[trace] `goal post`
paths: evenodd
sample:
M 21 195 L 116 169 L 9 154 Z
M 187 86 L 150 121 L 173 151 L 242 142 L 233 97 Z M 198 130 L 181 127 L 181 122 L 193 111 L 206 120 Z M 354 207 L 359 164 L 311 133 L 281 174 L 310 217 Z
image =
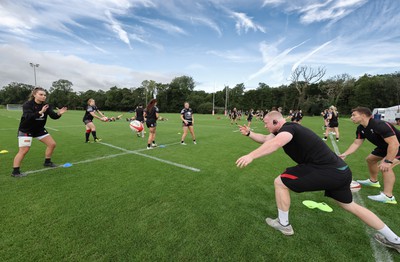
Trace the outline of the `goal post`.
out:
M 6 107 L 7 110 L 10 111 L 22 111 L 22 109 L 23 105 L 21 104 L 7 104 Z

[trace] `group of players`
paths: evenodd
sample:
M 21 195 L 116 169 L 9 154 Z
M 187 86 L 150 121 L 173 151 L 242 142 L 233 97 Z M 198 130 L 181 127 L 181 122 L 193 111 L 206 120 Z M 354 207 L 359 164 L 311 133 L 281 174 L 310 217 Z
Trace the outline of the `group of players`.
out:
M 59 119 L 67 110 L 66 106 L 57 110 L 57 113 L 52 106 L 46 103 L 47 95 L 46 90 L 40 87 L 36 87 L 32 91 L 28 101 L 23 104 L 23 111 L 18 130 L 18 136 L 19 150 L 14 158 L 13 165 L 13 170 L 10 176 L 18 178 L 26 176 L 26 173 L 22 173 L 20 169 L 23 160 L 31 148 L 33 137 L 46 145 L 44 167 L 57 167 L 58 165 L 52 162 L 51 159 L 56 143 L 52 137 L 45 128 L 47 117 L 54 119 Z M 152 149 L 157 147 L 156 140 L 156 131 L 157 121 L 159 117 L 159 112 L 156 99 L 152 99 L 145 109 L 140 104 L 135 111 L 135 119 L 142 123 L 146 123 L 149 133 L 147 144 L 147 149 Z M 92 135 L 94 142 L 100 142 L 101 140 L 97 135 L 96 127 L 93 121 L 95 117 L 101 121 L 108 122 L 112 119 L 105 116 L 97 107 L 94 99 L 90 98 L 87 103 L 84 115 L 82 120 L 85 126 L 85 143 L 90 143 L 90 135 Z M 191 134 L 194 144 L 197 144 L 193 127 L 194 121 L 192 109 L 189 107 L 189 103 L 185 101 L 184 107 L 181 111 L 181 117 L 183 128 L 183 133 L 181 139 L 181 145 L 186 145 L 185 140 L 189 130 Z M 144 130 L 139 135 L 144 138 Z M 121 114 L 111 122 L 122 117 Z
M 287 122 L 279 111 L 270 111 L 263 119 L 264 123 L 270 134 L 266 135 L 252 132 L 249 126 L 239 126 L 240 133 L 261 144 L 259 148 L 241 157 L 236 161 L 236 165 L 241 168 L 245 167 L 257 158 L 271 154 L 281 148 L 297 165 L 288 168 L 274 180 L 278 218 L 267 218 L 265 223 L 286 235 L 294 235 L 294 230 L 289 222 L 290 190 L 298 193 L 312 191 L 325 191 L 325 195 L 334 199 L 342 208 L 358 217 L 365 223 L 379 232 L 375 237 L 378 242 L 400 252 L 400 239 L 384 222 L 368 209 L 357 204 L 353 200 L 349 185 L 352 180 L 352 173 L 349 166 L 344 162 L 345 157 L 356 151 L 366 138 L 378 147 L 367 157 L 368 166 L 370 170 L 371 178 L 365 181 L 365 185 L 380 187 L 377 177 L 380 170 L 383 174 L 384 182 L 384 191 L 380 194 L 369 198 L 376 201 L 392 204 L 397 203 L 392 193 L 395 179 L 393 169 L 399 162 L 400 155 L 399 148 L 400 132 L 389 123 L 373 119 L 371 111 L 364 107 L 358 107 L 352 110 L 351 120 L 358 125 L 357 136 L 352 145 L 342 154 L 338 156 L 312 131 L 296 122 Z M 50 159 L 56 144 L 45 128 L 47 117 L 58 120 L 67 110 L 66 106 L 54 112 L 53 107 L 45 103 L 46 99 L 46 91 L 42 88 L 35 88 L 32 92 L 30 99 L 23 106 L 23 112 L 18 130 L 19 151 L 14 158 L 12 176 L 18 178 L 26 175 L 20 172 L 21 163 L 31 146 L 33 137 L 46 144 L 44 167 L 57 167 Z M 151 149 L 157 146 L 155 141 L 158 113 L 157 100 L 153 98 L 143 111 L 142 118 L 140 110 L 137 111 L 138 120 L 145 122 L 150 131 L 147 148 Z M 93 99 L 89 99 L 83 120 L 86 127 L 85 138 L 87 143 L 91 133 L 95 141 L 99 141 L 92 119 L 97 118 L 102 121 L 106 121 L 106 116 L 98 110 Z M 192 111 L 186 101 L 181 113 L 184 131 L 181 141 L 183 146 L 188 129 L 191 133 L 196 144 L 193 127 L 194 120 Z

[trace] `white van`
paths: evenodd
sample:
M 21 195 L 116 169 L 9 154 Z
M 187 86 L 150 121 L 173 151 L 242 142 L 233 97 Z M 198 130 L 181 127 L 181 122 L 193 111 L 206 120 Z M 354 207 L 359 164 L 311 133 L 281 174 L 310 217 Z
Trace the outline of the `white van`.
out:
M 375 115 L 379 114 L 380 115 L 381 115 L 380 119 L 383 120 L 385 119 L 385 114 L 386 108 L 374 108 L 372 112 L 373 117 L 375 118 Z
M 394 106 L 387 108 L 377 108 L 373 109 L 372 113 L 374 118 L 378 117 L 375 115 L 381 115 L 380 119 L 391 123 L 395 123 L 396 122 L 395 118 L 400 118 L 400 105 L 396 105 L 398 106 Z

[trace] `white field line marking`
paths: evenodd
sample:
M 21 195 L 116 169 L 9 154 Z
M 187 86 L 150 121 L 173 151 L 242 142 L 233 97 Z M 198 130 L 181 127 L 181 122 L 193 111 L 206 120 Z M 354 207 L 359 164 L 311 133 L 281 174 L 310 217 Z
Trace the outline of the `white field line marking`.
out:
M 107 143 L 99 142 L 101 144 L 126 152 L 138 155 L 162 162 L 171 165 L 176 166 L 181 168 L 190 170 L 195 172 L 199 172 L 201 170 L 196 168 L 195 168 L 181 164 L 166 160 L 156 157 L 141 153 L 140 154 L 138 150 L 136 151 L 130 151 L 126 149 L 112 145 Z M 169 144 L 169 145 L 180 144 L 178 143 L 174 143 L 173 144 Z
M 379 261 L 392 262 L 393 260 L 391 255 L 388 250 L 388 249 L 383 246 L 378 244 L 372 237 L 368 237 L 370 238 L 370 245 L 373 251 L 375 259 L 375 261 Z M 353 195 L 354 200 L 359 204 L 365 208 L 365 204 L 360 195 L 358 192 L 354 192 Z M 332 134 L 329 134 L 330 139 L 335 153 L 339 156 L 340 152 L 336 143 L 335 139 Z M 373 229 L 364 224 L 368 236 L 372 236 L 375 232 Z
M 114 154 L 101 157 L 94 158 L 76 162 L 71 163 L 71 164 L 76 165 L 81 164 L 88 163 L 101 160 L 106 159 L 112 158 L 128 154 L 135 154 L 143 156 L 154 159 L 158 161 L 166 163 L 177 166 L 182 168 L 191 170 L 199 173 L 200 169 L 198 169 L 186 166 L 176 163 L 154 157 L 139 153 L 139 152 L 148 150 L 146 149 L 140 149 L 133 151 L 125 149 L 119 147 L 104 143 L 100 142 L 97 142 L 112 147 L 119 150 L 124 151 L 123 153 Z M 29 171 L 23 172 L 26 174 L 30 174 L 47 171 L 56 169 L 57 168 L 62 168 L 63 166 L 61 165 L 55 168 L 44 168 L 36 170 Z M 165 145 L 167 146 L 176 144 L 180 144 L 178 143 L 174 143 L 170 144 Z
M 45 126 L 47 127 L 44 128 L 49 129 L 54 131 L 58 131 L 60 130 L 53 128 Z
M 101 157 L 95 158 L 90 159 L 76 162 L 72 163 L 74 165 L 86 163 L 97 161 L 105 159 L 107 159 L 123 155 L 129 154 L 129 152 L 124 152 L 126 153 L 121 153 L 117 154 L 109 155 Z M 54 168 L 45 168 L 41 169 L 24 172 L 23 173 L 27 174 L 31 174 L 41 172 L 52 170 L 56 169 Z M 64 166 L 60 165 L 62 166 L 55 167 L 57 168 L 61 168 Z

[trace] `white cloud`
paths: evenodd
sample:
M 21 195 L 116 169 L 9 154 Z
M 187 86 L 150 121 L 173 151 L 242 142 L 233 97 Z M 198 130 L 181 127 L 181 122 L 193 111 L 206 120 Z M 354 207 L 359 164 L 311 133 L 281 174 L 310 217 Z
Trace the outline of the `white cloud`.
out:
M 292 67 L 291 71 L 293 71 L 302 63 L 308 59 L 316 53 L 324 48 L 329 45 L 332 41 L 329 41 L 325 43 L 316 48 L 307 54 L 295 63 Z
M 288 61 L 285 61 L 287 55 L 292 51 L 305 43 L 306 41 L 303 42 L 290 48 L 285 49 L 284 51 L 279 53 L 278 48 L 274 45 L 268 45 L 268 44 L 264 42 L 260 43 L 260 51 L 262 54 L 265 64 L 261 69 L 249 76 L 250 81 L 251 80 L 260 76 L 272 70 L 276 71 L 278 70 L 282 71 L 287 62 Z
M 253 22 L 251 18 L 246 15 L 245 13 L 233 12 L 232 13 L 233 18 L 236 20 L 236 25 L 237 33 L 240 34 L 241 34 L 242 30 L 246 32 L 247 33 L 249 29 L 251 29 L 255 31 L 260 31 L 264 33 L 265 33 L 265 28 Z
M 111 27 L 114 32 L 117 33 L 117 34 L 121 40 L 122 41 L 128 45 L 131 49 L 130 42 L 128 37 L 128 33 L 124 30 L 123 29 L 120 23 L 114 19 L 110 11 L 106 9 L 105 13 L 109 21 Z
M 99 90 L 99 89 L 106 90 L 113 86 L 124 87 L 138 87 L 143 80 L 149 79 L 164 83 L 170 82 L 173 77 L 165 74 L 145 71 L 137 71 L 124 67 L 112 65 L 105 65 L 89 62 L 76 56 L 70 55 L 66 56 L 56 52 L 39 52 L 23 46 L 0 45 L 0 53 L 3 57 L 0 61 L 0 67 L 3 68 L 0 72 L 0 86 L 4 86 L 12 82 L 19 82 L 34 85 L 33 71 L 29 64 L 31 61 L 40 65 L 36 72 L 38 85 L 48 89 L 53 84 L 51 83 L 60 79 L 65 79 L 71 81 L 74 85 L 73 87 L 74 91 Z

